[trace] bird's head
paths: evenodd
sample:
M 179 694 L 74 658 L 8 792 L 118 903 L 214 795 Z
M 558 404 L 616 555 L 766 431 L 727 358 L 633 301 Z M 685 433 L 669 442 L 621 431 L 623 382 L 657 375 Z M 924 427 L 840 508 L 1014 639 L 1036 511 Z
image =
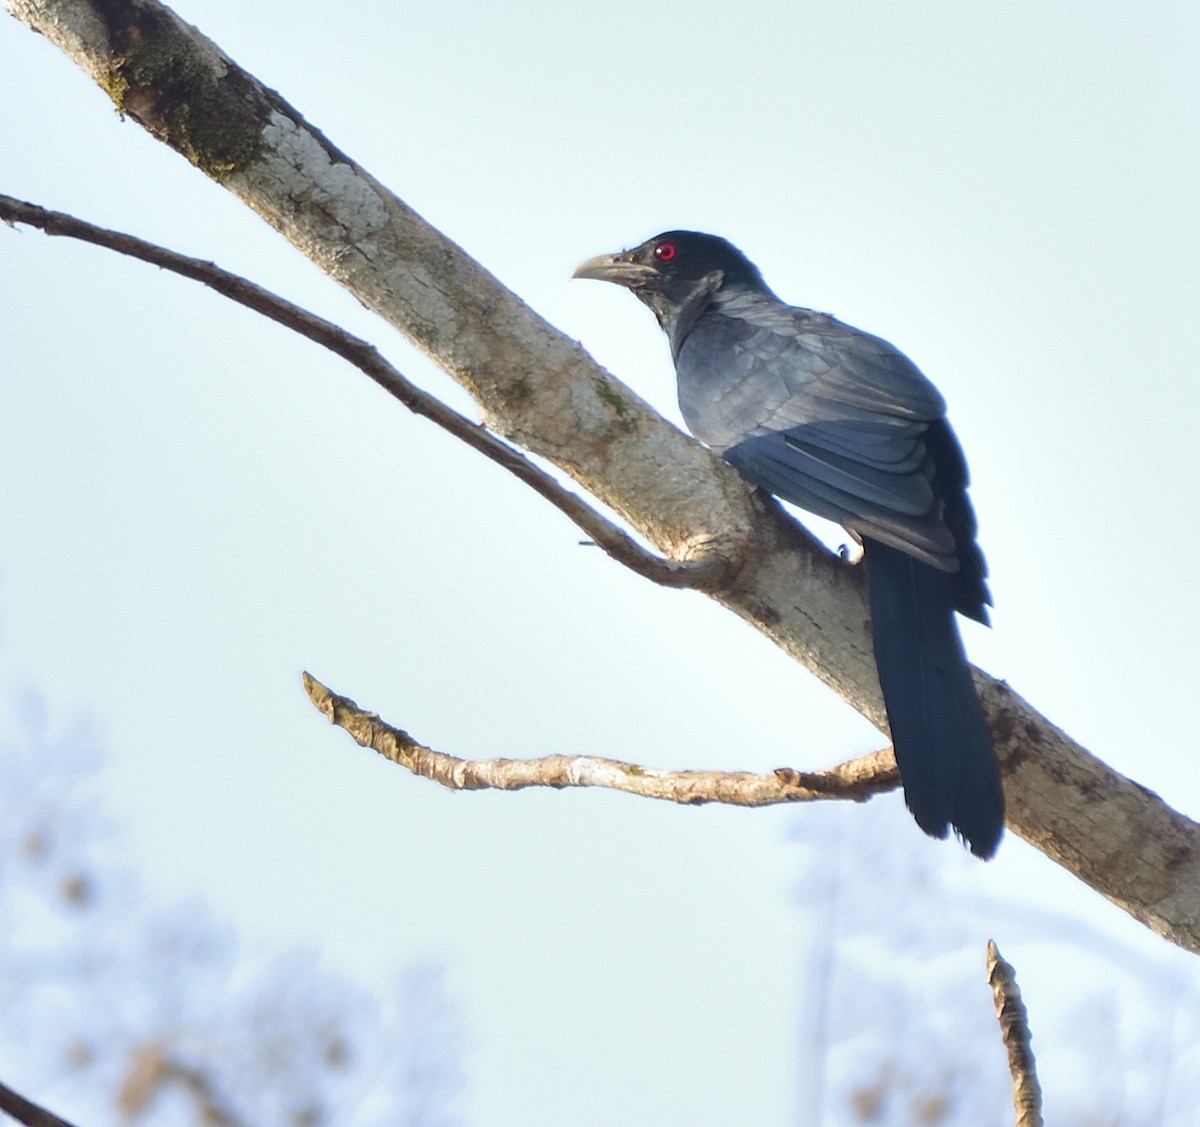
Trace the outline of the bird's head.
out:
M 660 324 L 676 345 L 713 297 L 720 293 L 751 290 L 769 293 L 758 270 L 734 245 L 719 237 L 693 231 L 673 231 L 660 234 L 627 251 L 597 256 L 581 263 L 571 277 L 607 281 L 627 288 L 653 311 Z

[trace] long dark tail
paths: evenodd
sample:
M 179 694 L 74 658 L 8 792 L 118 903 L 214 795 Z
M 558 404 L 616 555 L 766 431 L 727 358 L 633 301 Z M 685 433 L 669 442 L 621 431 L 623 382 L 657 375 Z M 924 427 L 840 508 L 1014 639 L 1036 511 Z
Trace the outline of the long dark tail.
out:
M 951 576 L 886 545 L 868 539 L 864 551 L 876 662 L 907 805 L 921 829 L 936 838 L 946 838 L 951 826 L 977 856 L 986 859 L 995 852 L 1004 826 L 1004 797 L 991 737 L 980 707 L 955 619 Z

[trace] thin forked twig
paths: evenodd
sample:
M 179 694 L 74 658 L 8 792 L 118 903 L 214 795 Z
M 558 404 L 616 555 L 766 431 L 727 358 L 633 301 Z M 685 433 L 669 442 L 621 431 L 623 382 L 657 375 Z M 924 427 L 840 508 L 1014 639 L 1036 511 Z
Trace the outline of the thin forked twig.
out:
M 462 416 L 409 381 L 368 342 L 252 282 L 204 260 L 186 256 L 127 234 L 97 226 L 72 216 L 0 194 L 0 222 L 33 226 L 49 235 L 67 237 L 97 245 L 140 260 L 204 284 L 219 293 L 322 346 L 348 361 L 415 414 L 425 417 L 508 471 L 569 517 L 601 549 L 634 572 L 663 586 L 713 590 L 727 578 L 736 565 L 714 554 L 681 563 L 651 553 L 529 459 L 482 425 Z

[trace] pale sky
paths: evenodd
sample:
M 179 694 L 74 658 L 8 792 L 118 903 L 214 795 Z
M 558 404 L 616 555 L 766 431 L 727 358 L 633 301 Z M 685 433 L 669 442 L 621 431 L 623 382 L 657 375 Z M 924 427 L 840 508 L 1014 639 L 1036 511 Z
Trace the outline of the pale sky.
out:
M 761 637 L 701 596 L 659 591 L 578 542 L 578 532 L 502 472 L 403 410 L 346 365 L 195 285 L 93 248 L 0 227 L 0 699 L 32 682 L 61 720 L 92 715 L 112 752 L 102 787 L 140 868 L 163 898 L 198 896 L 256 941 L 306 945 L 371 985 L 417 958 L 442 961 L 471 1033 L 469 1121 L 480 1126 L 801 1123 L 810 918 L 797 903 L 801 841 L 828 833 L 829 819 L 806 810 L 686 810 L 605 793 L 449 794 L 357 749 L 310 708 L 298 684 L 302 668 L 438 748 L 462 755 L 600 754 L 674 767 L 819 767 L 880 746 L 882 737 Z M 1200 817 L 1200 780 L 1191 721 L 1200 676 L 1195 423 L 1199 410 L 1194 304 L 1200 288 L 1200 11 L 1194 3 L 976 3 L 353 5 L 186 0 L 176 10 L 670 418 L 677 418 L 667 346 L 646 310 L 615 288 L 567 282 L 576 262 L 675 226 L 714 230 L 741 245 L 779 294 L 891 339 L 942 389 L 966 452 L 996 603 L 993 631 L 965 630 L 969 653 L 1109 764 Z M 0 27 L 0 190 L 220 262 L 373 340 L 410 376 L 469 410 L 462 394 L 232 197 L 115 112 L 101 91 L 54 48 L 5 15 Z M 1070 937 L 1020 904 L 1099 930 L 1155 966 L 1173 959 L 1168 947 L 1010 835 L 989 866 L 921 836 L 892 797 L 842 812 L 840 832 L 926 858 L 974 908 L 968 951 L 994 936 L 1017 967 L 1038 1028 L 1063 1030 L 1088 986 Z M 1042 1042 L 1048 1100 L 1080 1085 L 1078 1062 Z

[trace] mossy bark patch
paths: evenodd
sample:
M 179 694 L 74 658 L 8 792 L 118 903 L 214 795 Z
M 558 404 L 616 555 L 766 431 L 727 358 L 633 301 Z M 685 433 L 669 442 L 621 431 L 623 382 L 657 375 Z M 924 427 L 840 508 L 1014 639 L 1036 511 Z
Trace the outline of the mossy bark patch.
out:
M 130 116 L 213 178 L 220 180 L 254 162 L 262 147 L 261 132 L 272 107 L 262 95 L 261 87 L 208 41 L 198 40 L 195 31 L 178 22 L 171 12 L 127 0 L 99 0 L 94 7 L 106 22 L 110 47 L 108 79 L 104 86 L 121 114 Z

